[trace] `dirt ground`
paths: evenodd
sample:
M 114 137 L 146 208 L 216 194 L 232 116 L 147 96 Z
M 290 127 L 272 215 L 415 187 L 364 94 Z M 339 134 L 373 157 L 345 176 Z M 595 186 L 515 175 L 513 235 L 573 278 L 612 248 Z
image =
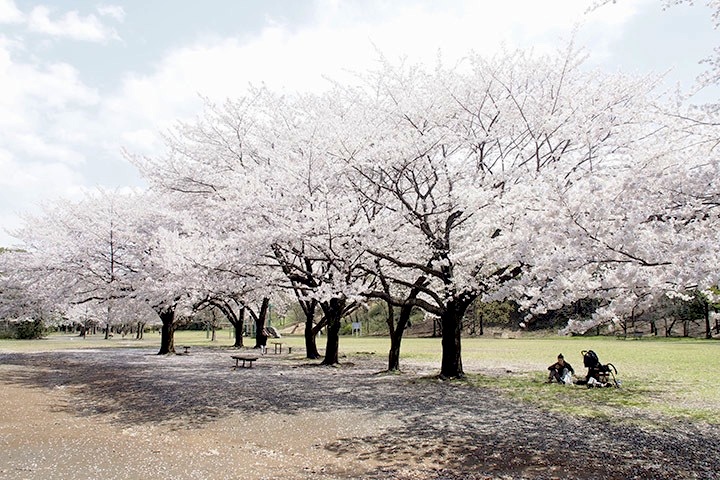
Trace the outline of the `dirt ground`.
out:
M 432 378 L 437 365 L 404 363 L 403 375 L 382 374 L 384 359 L 350 358 L 340 368 L 322 367 L 296 356 L 267 354 L 251 368 L 233 370 L 230 350 L 197 348 L 190 355 L 158 356 L 148 349 L 79 350 L 36 353 L 0 353 L 0 479 L 395 479 L 636 479 L 720 478 L 720 427 L 697 424 L 681 424 L 663 428 L 641 428 L 628 423 L 591 422 L 555 415 L 502 398 L 491 390 L 474 388 L 460 382 L 444 382 Z

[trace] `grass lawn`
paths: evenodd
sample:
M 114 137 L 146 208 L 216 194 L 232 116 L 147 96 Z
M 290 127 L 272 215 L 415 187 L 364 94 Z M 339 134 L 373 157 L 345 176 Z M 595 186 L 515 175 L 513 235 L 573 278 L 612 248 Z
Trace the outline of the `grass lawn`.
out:
M 551 411 L 562 411 L 582 416 L 636 422 L 649 426 L 661 425 L 667 421 L 690 420 L 720 424 L 720 383 L 717 378 L 720 371 L 720 343 L 713 340 L 646 338 L 640 340 L 621 340 L 603 337 L 552 337 L 507 339 L 493 338 L 467 338 L 462 341 L 462 356 L 465 370 L 470 384 L 491 388 L 511 397 Z M 578 377 L 585 377 L 580 350 L 596 350 L 602 363 L 613 363 L 619 371 L 617 377 L 622 383 L 622 389 L 588 389 L 584 387 L 546 384 L 547 366 L 554 362 L 558 353 L 563 353 L 567 361 L 572 364 Z M 83 348 L 108 348 L 159 347 L 159 333 L 147 333 L 142 341 L 117 336 L 105 341 L 102 335 L 89 336 L 85 339 L 63 335 L 52 335 L 43 340 L 29 341 L 0 340 L 0 351 L 30 352 L 34 351 Z M 440 339 L 408 338 L 402 342 L 401 362 L 428 362 L 439 370 L 441 355 Z M 385 337 L 341 337 L 340 344 L 341 355 L 379 358 L 385 360 L 389 346 L 389 339 Z M 203 331 L 177 331 L 175 339 L 176 347 L 184 345 L 221 348 L 232 345 L 231 331 L 217 331 L 217 340 L 212 343 Z M 304 348 L 303 336 L 286 336 L 281 339 L 285 347 Z M 320 336 L 317 343 L 322 352 L 325 340 Z M 246 338 L 246 345 L 252 346 L 255 340 Z

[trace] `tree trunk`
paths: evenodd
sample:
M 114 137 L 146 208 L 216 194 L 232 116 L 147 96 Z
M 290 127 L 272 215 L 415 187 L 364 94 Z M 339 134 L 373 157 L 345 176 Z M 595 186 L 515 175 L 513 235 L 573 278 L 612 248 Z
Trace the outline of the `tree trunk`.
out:
M 228 302 L 220 300 L 211 301 L 211 305 L 215 308 L 219 309 L 221 312 L 234 328 L 234 348 L 238 348 L 243 347 L 243 333 L 244 327 L 245 307 L 240 307 L 238 312 L 236 315 L 232 307 Z M 213 341 L 215 340 L 214 331 L 213 333 Z
M 162 322 L 161 335 L 161 346 L 158 355 L 175 353 L 174 345 L 175 315 L 175 307 L 167 307 L 160 311 L 159 315 Z
M 710 314 L 709 302 L 705 300 L 704 305 L 704 313 L 706 329 L 705 335 L 706 339 L 711 339 L 712 337 L 712 331 L 710 321 L 710 317 L 709 312 Z
M 441 317 L 442 327 L 442 345 L 441 378 L 463 378 L 464 374 L 462 366 L 461 353 L 461 341 L 462 319 L 469 302 L 461 301 L 456 299 L 448 301 L 446 310 Z
M 321 358 L 317 348 L 316 338 L 318 329 L 313 325 L 315 312 L 317 304 L 317 300 L 311 300 L 306 302 L 302 305 L 305 316 L 305 328 L 304 332 L 306 352 L 306 358 L 311 359 L 316 359 Z
M 327 321 L 327 330 L 326 351 L 324 359 L 321 363 L 323 365 L 334 365 L 339 364 L 339 333 L 341 325 L 341 319 L 344 309 L 346 300 L 343 298 L 333 298 L 321 304 Z
M 673 321 L 668 323 L 668 321 L 666 318 L 665 323 L 665 336 L 667 337 L 671 337 L 672 335 L 672 331 L 677 320 L 673 320 Z
M 241 308 L 238 313 L 237 317 L 230 320 L 234 328 L 234 348 L 239 348 L 243 347 L 243 333 L 244 325 L 245 309 Z
M 243 323 L 239 322 L 233 325 L 234 331 L 234 341 L 233 348 L 239 348 L 243 347 Z
M 408 324 L 412 310 L 412 306 L 405 306 L 401 307 L 400 314 L 396 328 L 390 330 L 391 332 L 391 344 L 388 359 L 388 371 L 400 371 L 400 365 L 399 363 L 401 342 L 403 337 L 404 331 Z M 392 306 L 388 305 L 389 311 L 392 311 Z
M 396 327 L 394 323 L 394 315 L 393 306 L 389 303 L 387 304 L 388 312 L 387 321 L 391 339 L 391 344 L 388 359 L 388 371 L 399 371 L 400 367 L 399 363 L 401 343 L 404 331 L 409 323 L 413 306 L 409 303 L 415 299 L 420 292 L 420 288 L 425 284 L 426 278 L 422 276 L 415 281 L 414 287 L 409 293 L 404 305 L 400 309 L 400 313 Z
M 260 312 L 256 319 L 256 344 L 254 348 L 262 348 L 266 347 L 268 338 L 265 331 L 265 325 L 267 317 L 269 302 L 269 298 L 265 297 L 262 301 Z
M 388 371 L 400 371 L 399 365 L 400 347 L 402 338 L 402 334 L 398 335 L 398 332 L 401 328 L 398 321 L 398 328 L 395 327 L 394 312 L 393 305 L 389 302 L 385 302 L 388 309 L 386 321 L 388 328 L 391 341 L 388 357 Z

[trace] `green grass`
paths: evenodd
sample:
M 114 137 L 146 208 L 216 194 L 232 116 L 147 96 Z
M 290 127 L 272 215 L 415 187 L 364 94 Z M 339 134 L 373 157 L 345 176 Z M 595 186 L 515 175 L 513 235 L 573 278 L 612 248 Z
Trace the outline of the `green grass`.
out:
M 470 384 L 484 388 L 491 388 L 506 396 L 549 411 L 565 412 L 584 417 L 601 418 L 641 423 L 645 425 L 660 425 L 664 422 L 686 420 L 720 424 L 720 383 L 717 378 L 720 367 L 720 342 L 692 339 L 644 338 L 640 340 L 620 340 L 602 337 L 551 337 L 507 339 L 485 338 L 463 338 L 462 353 L 464 368 Z M 578 386 L 569 387 L 545 383 L 547 368 L 561 352 L 574 367 L 578 376 L 585 375 L 580 350 L 596 350 L 602 363 L 613 363 L 618 369 L 617 378 L 622 381 L 622 389 L 589 389 Z M 105 340 L 102 335 L 90 336 L 84 339 L 65 335 L 52 335 L 42 340 L 0 340 L 0 351 L 30 352 L 35 351 L 86 348 L 159 348 L 159 333 L 147 333 L 142 341 L 137 341 L 129 336 L 123 339 L 118 336 Z M 441 339 L 421 338 L 403 339 L 401 354 L 401 368 L 404 361 L 427 362 L 439 370 L 441 355 Z M 388 337 L 344 337 L 340 341 L 340 352 L 348 358 L 370 356 L 386 360 L 389 344 Z M 231 331 L 217 331 L 217 342 L 211 342 L 203 331 L 177 331 L 175 338 L 176 346 L 188 345 L 219 348 L 232 346 Z M 285 336 L 282 340 L 286 347 L 304 348 L 304 338 L 300 336 Z M 323 350 L 326 338 L 318 337 L 318 347 Z M 245 338 L 246 347 L 254 345 L 254 339 Z
M 603 337 L 552 337 L 519 339 L 465 338 L 462 345 L 462 355 L 465 371 L 471 384 L 496 390 L 507 396 L 550 411 L 563 412 L 585 417 L 602 418 L 641 423 L 648 426 L 659 425 L 666 421 L 693 420 L 720 424 L 720 383 L 716 380 L 720 367 L 720 342 L 692 339 L 645 338 L 641 340 L 621 340 Z M 588 389 L 582 386 L 563 386 L 545 383 L 548 365 L 554 362 L 558 353 L 562 353 L 575 369 L 577 376 L 584 377 L 585 371 L 580 350 L 596 350 L 602 363 L 613 363 L 618 370 L 617 378 L 622 382 L 622 389 Z M 401 360 L 414 360 L 435 362 L 439 368 L 441 357 L 440 339 L 403 339 Z M 356 352 L 373 352 L 385 357 L 389 343 L 387 338 L 341 338 L 341 349 L 349 354 Z

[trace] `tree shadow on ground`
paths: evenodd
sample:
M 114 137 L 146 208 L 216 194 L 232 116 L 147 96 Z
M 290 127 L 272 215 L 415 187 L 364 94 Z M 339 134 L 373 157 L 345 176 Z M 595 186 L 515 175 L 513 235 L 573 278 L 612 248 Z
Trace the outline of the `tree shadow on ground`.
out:
M 349 419 L 357 412 L 373 415 L 388 415 L 397 420 L 400 426 L 363 437 L 345 438 L 326 447 L 339 456 L 379 460 L 384 466 L 366 478 L 404 478 L 404 471 L 423 469 L 427 478 L 558 478 L 597 479 L 620 478 L 720 478 L 720 428 L 697 425 L 680 425 L 670 430 L 648 431 L 632 425 L 559 416 L 502 397 L 492 390 L 476 388 L 462 382 L 443 382 L 410 375 L 375 375 L 382 365 L 377 361 L 360 361 L 333 369 L 283 357 L 264 356 L 251 368 L 234 369 L 227 352 L 210 351 L 184 356 L 154 356 L 150 351 L 130 350 L 53 352 L 30 354 L 0 354 L 0 363 L 20 367 L 7 369 L 2 381 L 32 388 L 66 388 L 73 402 L 55 408 L 76 415 L 103 415 L 122 425 L 155 424 L 174 429 L 195 428 L 232 414 L 248 416 L 271 413 L 288 414 L 347 410 Z

